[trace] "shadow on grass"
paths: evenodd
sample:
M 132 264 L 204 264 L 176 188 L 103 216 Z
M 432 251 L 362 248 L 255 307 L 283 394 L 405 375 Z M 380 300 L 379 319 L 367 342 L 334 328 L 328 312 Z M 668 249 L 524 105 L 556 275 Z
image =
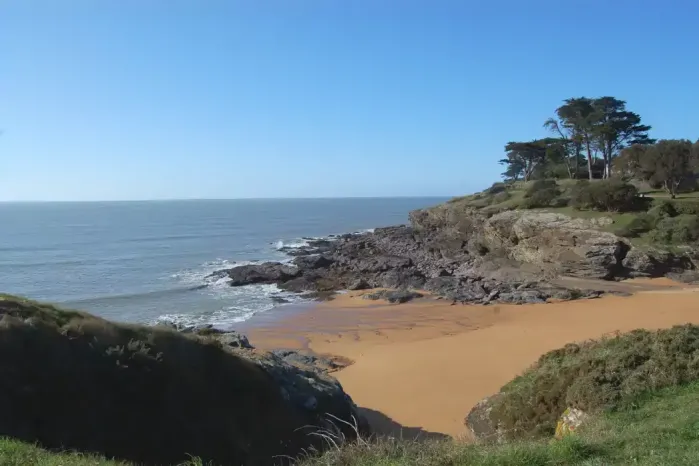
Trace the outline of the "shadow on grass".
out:
M 382 436 L 388 436 L 400 439 L 409 440 L 424 440 L 428 439 L 433 440 L 447 439 L 451 437 L 442 433 L 427 431 L 419 427 L 410 427 L 404 426 L 382 413 L 372 409 L 360 407 L 359 411 L 369 423 L 375 435 Z

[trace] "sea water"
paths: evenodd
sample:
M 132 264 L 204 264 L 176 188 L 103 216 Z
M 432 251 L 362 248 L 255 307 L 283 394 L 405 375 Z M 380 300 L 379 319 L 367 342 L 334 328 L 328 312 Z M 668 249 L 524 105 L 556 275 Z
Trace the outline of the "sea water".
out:
M 10 293 L 86 311 L 117 321 L 146 323 L 171 322 L 186 324 L 213 324 L 220 327 L 232 326 L 281 304 L 299 302 L 298 295 L 283 292 L 274 285 L 229 286 L 226 279 L 214 279 L 208 276 L 216 270 L 268 260 L 279 261 L 289 260 L 283 249 L 304 245 L 307 238 L 362 231 L 376 227 L 407 223 L 408 211 L 441 203 L 442 198 L 357 198 L 352 199 L 256 200 L 209 200 L 75 203 L 0 203 L 0 293 Z

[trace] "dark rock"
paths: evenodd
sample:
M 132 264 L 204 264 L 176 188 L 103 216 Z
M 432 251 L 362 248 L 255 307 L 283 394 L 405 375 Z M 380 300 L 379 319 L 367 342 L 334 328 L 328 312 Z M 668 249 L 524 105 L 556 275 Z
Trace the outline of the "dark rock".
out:
M 359 290 L 363 290 L 371 288 L 371 287 L 366 280 L 360 278 L 355 280 L 348 286 L 348 290 L 354 291 Z
M 316 269 L 328 267 L 333 264 L 333 260 L 323 255 L 309 255 L 305 256 L 300 256 L 295 258 L 293 262 L 299 269 Z
M 376 300 L 385 300 L 391 303 L 404 303 L 410 301 L 414 299 L 423 297 L 423 295 L 419 293 L 411 291 L 405 290 L 382 290 L 374 293 L 363 295 L 363 299 Z
M 299 269 L 279 263 L 269 262 L 261 264 L 248 265 L 232 268 L 226 271 L 229 278 L 231 279 L 230 286 L 240 286 L 254 284 L 267 284 L 285 282 L 297 277 L 300 273 Z

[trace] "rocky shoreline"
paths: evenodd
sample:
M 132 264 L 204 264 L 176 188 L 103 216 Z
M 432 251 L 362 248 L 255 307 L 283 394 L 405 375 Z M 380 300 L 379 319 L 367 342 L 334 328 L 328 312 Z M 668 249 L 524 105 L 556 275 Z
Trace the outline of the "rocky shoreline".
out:
M 411 213 L 411 225 L 377 228 L 371 232 L 349 234 L 319 239 L 307 239 L 307 246 L 285 250 L 293 258 L 289 263 L 271 262 L 236 267 L 215 272 L 212 276 L 216 278 L 227 277 L 231 286 L 258 284 L 274 284 L 283 290 L 301 294 L 310 298 L 322 298 L 342 290 L 361 290 L 379 288 L 394 290 L 420 290 L 455 303 L 476 304 L 504 303 L 511 304 L 543 303 L 552 300 L 568 300 L 600 297 L 604 288 L 572 288 L 553 283 L 555 278 L 562 276 L 599 280 L 617 280 L 629 277 L 681 274 L 695 268 L 691 259 L 659 251 L 639 251 L 620 238 L 599 228 L 604 225 L 604 219 L 583 220 L 545 212 L 511 211 L 489 217 L 480 217 L 477 212 L 462 213 L 456 224 L 445 219 L 435 222 L 435 210 L 439 207 Z M 396 298 L 394 302 L 404 302 L 410 299 Z

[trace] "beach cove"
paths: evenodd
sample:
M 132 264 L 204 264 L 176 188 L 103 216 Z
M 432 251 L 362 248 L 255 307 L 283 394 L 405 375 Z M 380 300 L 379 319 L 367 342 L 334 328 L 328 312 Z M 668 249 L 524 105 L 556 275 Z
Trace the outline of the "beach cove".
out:
M 626 289 L 632 296 L 607 296 L 597 299 L 530 305 L 461 305 L 428 297 L 405 304 L 378 303 L 360 298 L 366 292 L 351 292 L 311 308 L 295 310 L 275 319 L 250 320 L 245 326 L 245 331 L 256 346 L 262 349 L 286 348 L 309 349 L 319 354 L 336 356 L 352 362 L 349 366 L 333 373 L 360 408 L 376 432 L 404 438 L 449 436 L 469 440 L 469 434 L 464 425 L 464 417 L 478 401 L 498 391 L 501 387 L 533 364 L 542 354 L 570 343 L 608 336 L 638 328 L 657 329 L 688 323 L 699 324 L 699 289 L 661 278 L 632 280 L 608 286 Z

